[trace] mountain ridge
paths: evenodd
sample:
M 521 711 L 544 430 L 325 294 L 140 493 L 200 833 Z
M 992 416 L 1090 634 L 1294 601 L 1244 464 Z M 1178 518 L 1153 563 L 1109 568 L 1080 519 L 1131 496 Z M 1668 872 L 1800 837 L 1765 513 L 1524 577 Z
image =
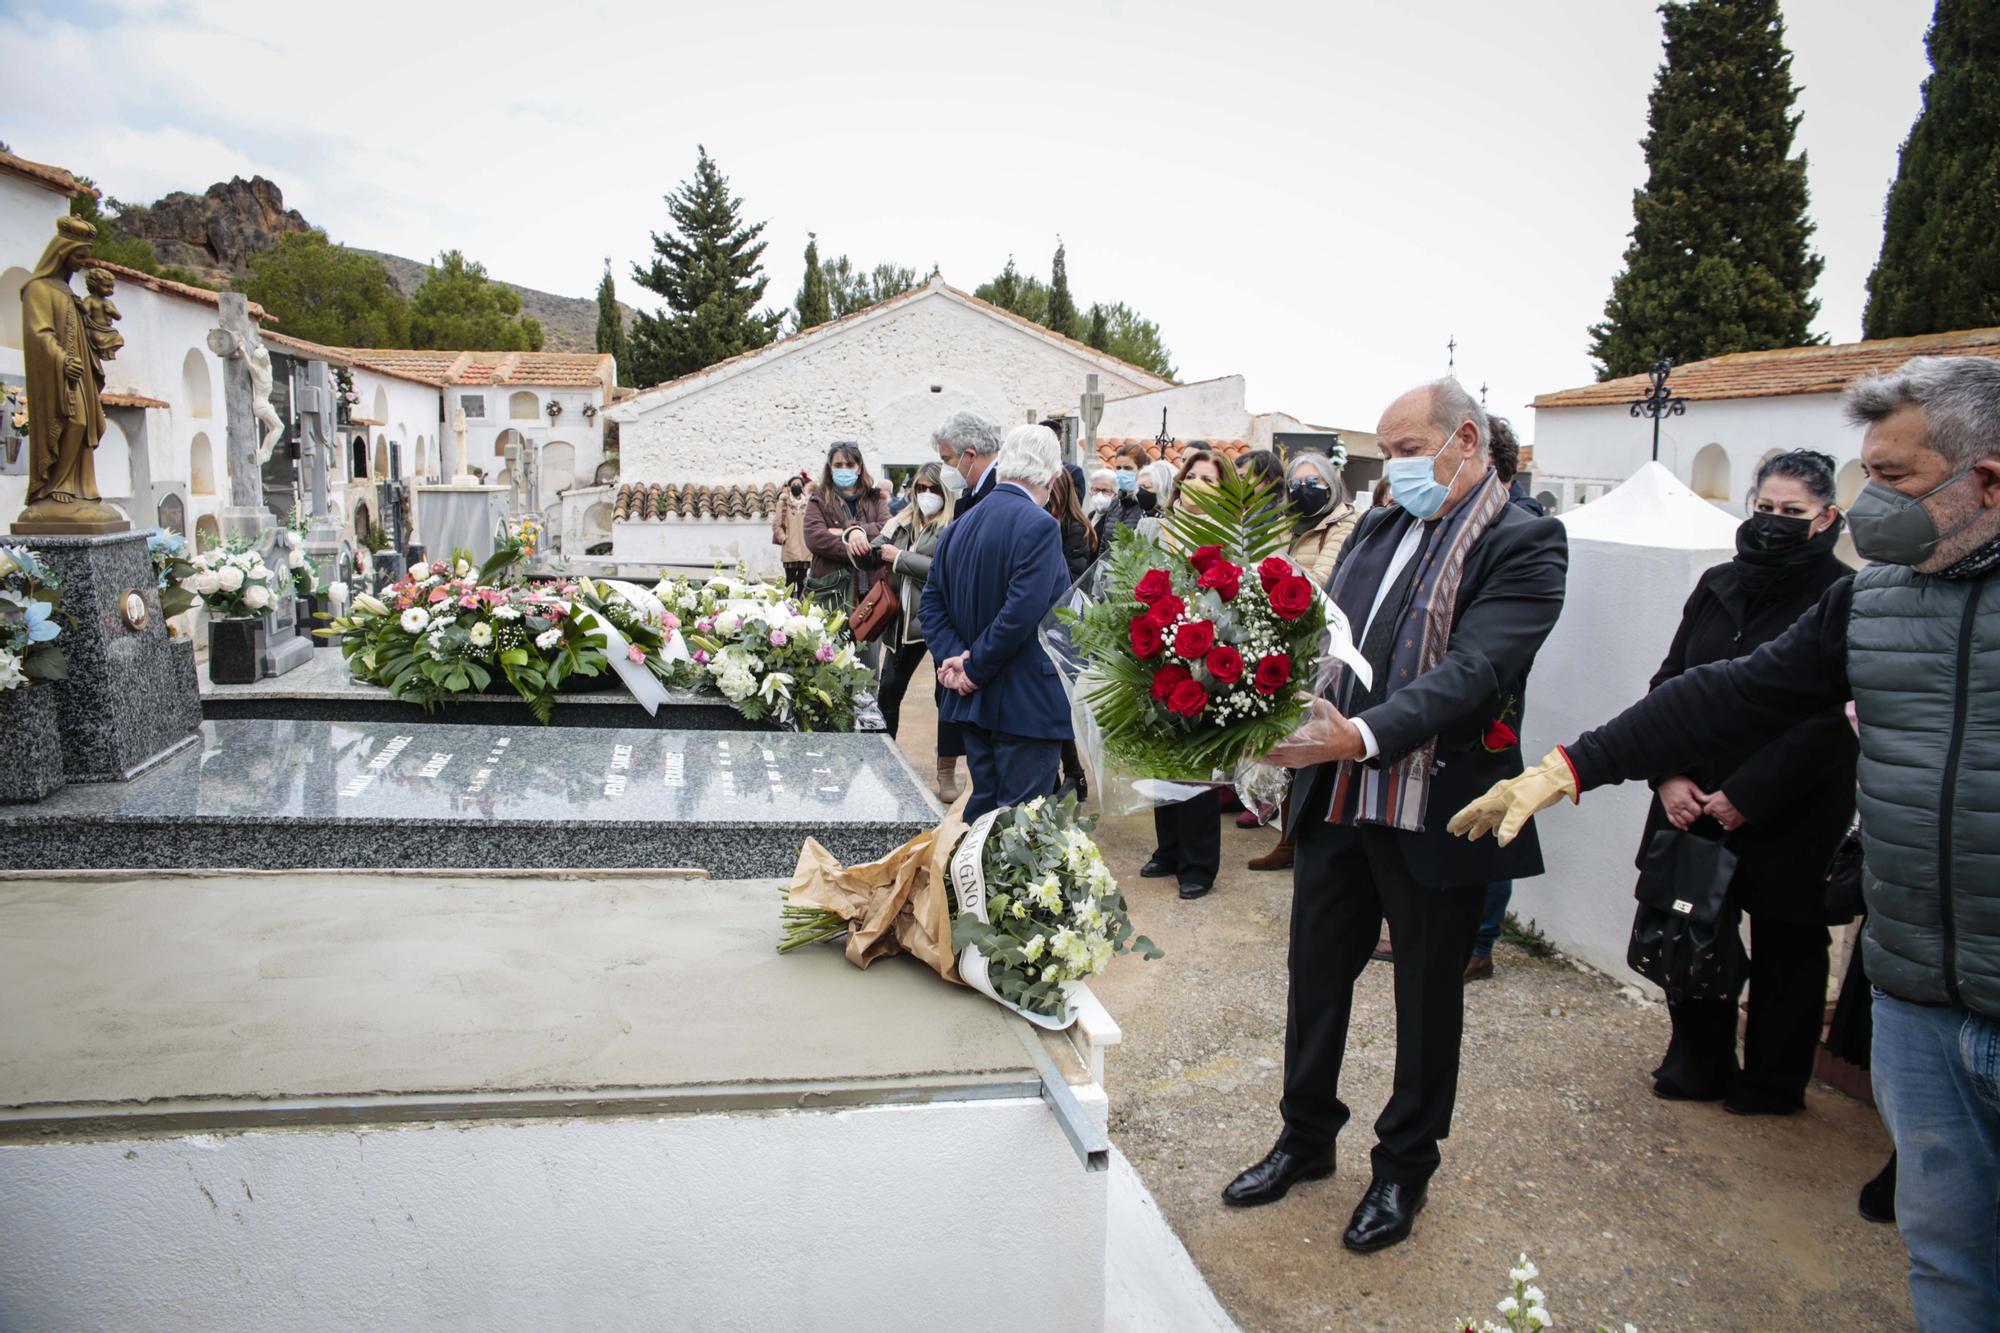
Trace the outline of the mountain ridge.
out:
M 248 275 L 253 256 L 294 232 L 318 230 L 295 209 L 285 208 L 281 187 L 266 177 L 235 178 L 209 186 L 201 195 L 175 190 L 150 204 L 119 203 L 118 228 L 121 233 L 150 241 L 161 264 L 190 268 L 210 279 L 235 281 Z M 490 278 L 520 295 L 523 313 L 542 323 L 545 351 L 594 352 L 598 311 L 595 298 L 572 298 L 510 282 L 489 273 Z M 426 262 L 352 245 L 349 249 L 382 261 L 395 288 L 407 298 L 422 281 L 429 267 Z M 637 311 L 620 301 L 621 315 L 629 330 Z

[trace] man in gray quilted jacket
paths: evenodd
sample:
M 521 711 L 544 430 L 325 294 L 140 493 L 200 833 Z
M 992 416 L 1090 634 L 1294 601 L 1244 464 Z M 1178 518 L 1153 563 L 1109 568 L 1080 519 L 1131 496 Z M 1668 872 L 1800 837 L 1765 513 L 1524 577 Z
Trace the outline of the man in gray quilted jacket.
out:
M 1900 1156 L 1895 1215 L 1911 1256 L 1910 1290 L 1918 1325 L 1925 1331 L 1988 1329 L 2000 1308 L 2000 360 L 1922 357 L 1849 387 L 1847 413 L 1866 430 L 1861 457 L 1870 482 L 1848 511 L 1852 537 L 1870 566 L 1835 587 L 1785 634 L 1749 656 L 1691 670 L 1514 780 L 1500 783 L 1450 821 L 1452 832 L 1510 840 L 1536 811 L 1598 785 L 1678 773 L 1725 742 L 1776 735 L 1820 710 L 1853 698 L 1860 726 L 1859 794 L 1865 849 L 1865 969 L 1876 989 L 1872 1062 L 1875 1096 Z

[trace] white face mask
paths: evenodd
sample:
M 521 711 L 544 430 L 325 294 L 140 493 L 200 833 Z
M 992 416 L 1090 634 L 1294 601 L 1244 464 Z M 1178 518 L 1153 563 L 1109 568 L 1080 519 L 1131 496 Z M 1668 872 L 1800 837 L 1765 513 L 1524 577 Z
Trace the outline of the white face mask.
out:
M 934 493 L 926 492 L 916 495 L 915 501 L 919 510 L 926 518 L 933 517 L 942 509 L 944 501 L 942 496 Z
M 963 490 L 965 486 L 964 478 L 954 465 L 942 468 L 940 480 L 947 491 L 956 493 Z

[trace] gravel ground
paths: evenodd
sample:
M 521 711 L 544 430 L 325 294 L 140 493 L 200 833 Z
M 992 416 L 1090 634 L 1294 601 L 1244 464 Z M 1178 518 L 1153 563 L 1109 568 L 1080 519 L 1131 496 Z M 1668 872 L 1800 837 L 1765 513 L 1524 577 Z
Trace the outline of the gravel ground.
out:
M 1249 873 L 1242 864 L 1276 840 L 1269 830 L 1239 831 L 1225 818 L 1222 878 L 1207 899 L 1181 903 L 1171 882 L 1136 875 L 1152 847 L 1151 817 L 1106 817 L 1097 837 L 1143 931 L 1167 952 L 1157 963 L 1121 958 L 1094 987 L 1126 1035 L 1106 1064 L 1113 1139 L 1134 1164 L 1227 1310 L 1247 1330 L 1449 1329 L 1491 1314 L 1517 1253 L 1529 1253 L 1559 1327 L 1634 1324 L 1647 1331 L 1772 1328 L 1814 1323 L 1891 1328 L 1910 1326 L 1903 1250 L 1893 1229 L 1860 1220 L 1854 1194 L 1887 1157 L 1887 1139 L 1873 1108 L 1816 1083 L 1803 1113 L 1783 1118 L 1730 1116 L 1715 1104 L 1670 1103 L 1651 1097 L 1648 1073 L 1667 1044 L 1666 1010 L 1601 975 L 1500 945 L 1495 979 L 1471 986 L 1455 1129 L 1411 1241 L 1370 1257 L 1346 1253 L 1339 1238 L 1368 1180 L 1372 1122 L 1387 1096 L 1395 1046 L 1389 968 L 1371 964 L 1360 984 L 1342 1090 L 1356 1117 L 1339 1145 L 1339 1172 L 1263 1209 L 1231 1210 L 1219 1203 L 1219 1189 L 1269 1147 L 1278 1130 L 1290 873 Z M 936 713 L 928 694 L 911 691 L 900 741 L 926 779 L 931 775 Z

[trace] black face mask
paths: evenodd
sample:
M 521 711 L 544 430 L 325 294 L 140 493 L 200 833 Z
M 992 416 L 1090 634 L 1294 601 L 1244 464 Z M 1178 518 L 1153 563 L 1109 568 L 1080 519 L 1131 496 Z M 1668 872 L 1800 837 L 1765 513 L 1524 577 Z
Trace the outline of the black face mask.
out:
M 1152 491 L 1142 488 L 1135 492 L 1136 500 L 1142 512 L 1151 513 L 1155 511 L 1158 503 L 1156 494 Z
M 802 493 L 803 488 L 800 483 L 794 482 L 790 487 L 790 493 L 795 498 L 799 497 Z
M 1765 512 L 1758 512 L 1750 515 L 1738 529 L 1738 549 L 1745 555 L 1784 553 L 1804 544 L 1814 535 L 1811 530 L 1813 520 Z
M 1330 489 L 1321 481 L 1293 481 L 1289 487 L 1289 500 L 1292 508 L 1303 516 L 1314 516 L 1324 511 L 1330 503 L 1331 495 Z

